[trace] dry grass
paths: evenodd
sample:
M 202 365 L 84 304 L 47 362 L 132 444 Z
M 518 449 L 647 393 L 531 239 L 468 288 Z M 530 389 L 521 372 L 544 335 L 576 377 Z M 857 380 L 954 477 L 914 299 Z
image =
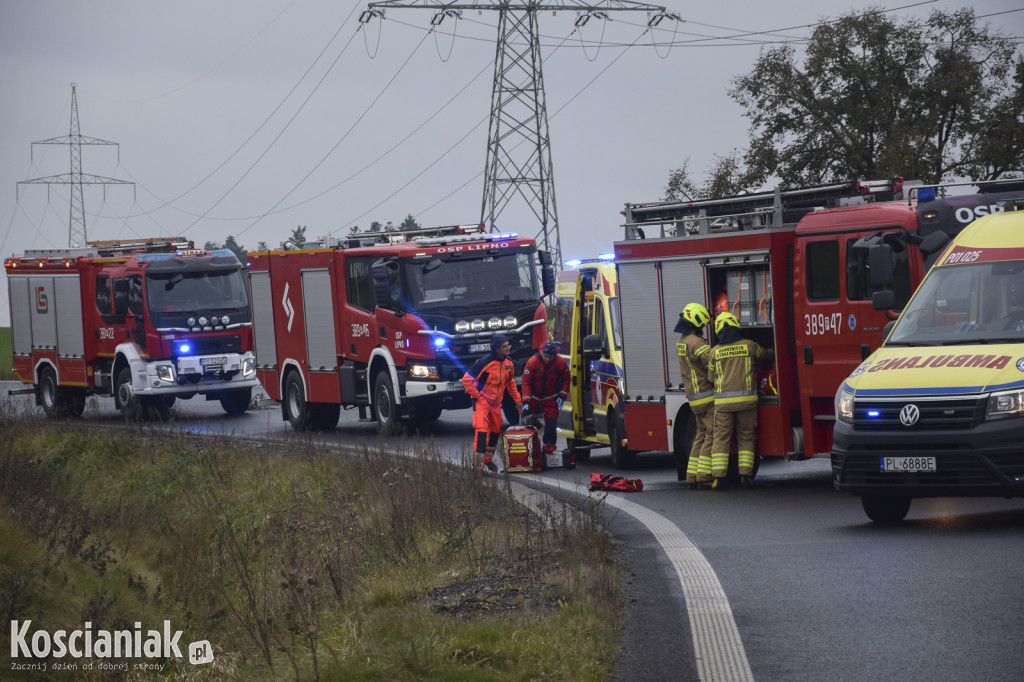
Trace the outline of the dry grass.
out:
M 514 502 L 500 480 L 446 464 L 436 451 L 405 458 L 384 441 L 343 456 L 311 441 L 258 445 L 131 430 L 90 430 L 2 412 L 0 430 L 0 623 L 33 618 L 33 629 L 81 628 L 87 620 L 97 629 L 130 629 L 133 622 L 156 626 L 167 619 L 184 632 L 182 643 L 208 638 L 220 652 L 208 667 L 167 660 L 169 676 L 190 678 L 396 680 L 606 679 L 616 650 L 621 577 L 596 510 L 558 509 L 541 518 Z M 10 652 L 9 631 L 0 628 L 0 651 Z M 65 676 L 95 678 L 99 674 L 79 672 Z

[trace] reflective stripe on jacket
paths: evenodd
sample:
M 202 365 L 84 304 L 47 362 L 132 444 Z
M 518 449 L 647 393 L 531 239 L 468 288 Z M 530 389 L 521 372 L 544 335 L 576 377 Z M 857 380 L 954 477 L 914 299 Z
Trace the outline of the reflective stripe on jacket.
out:
M 701 414 L 714 405 L 714 393 L 712 385 L 708 378 L 708 369 L 711 347 L 703 338 L 692 333 L 681 337 L 676 346 L 682 380 L 687 399 L 694 414 Z
M 493 352 L 477 361 L 464 375 L 462 379 L 463 387 L 473 400 L 483 399 L 494 409 L 500 408 L 503 397 L 506 392 L 513 398 L 516 403 L 521 402 L 521 397 L 515 383 L 514 376 L 514 365 L 508 357 L 500 361 Z
M 714 387 L 715 410 L 736 411 L 756 407 L 758 397 L 757 387 L 755 379 L 755 366 L 775 358 L 772 349 L 763 349 L 754 341 L 743 339 L 733 343 L 717 345 L 711 350 L 708 371 L 708 376 Z

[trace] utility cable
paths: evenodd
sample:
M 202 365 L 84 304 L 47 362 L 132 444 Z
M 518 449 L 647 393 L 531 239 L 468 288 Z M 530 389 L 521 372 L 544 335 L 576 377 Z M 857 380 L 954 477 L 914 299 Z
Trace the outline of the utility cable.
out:
M 151 212 L 170 206 L 196 218 L 196 214 L 179 209 L 173 204 L 189 194 L 206 182 L 243 150 L 270 121 L 291 97 L 334 42 L 342 30 L 348 23 L 355 11 L 356 5 L 350 12 L 317 56 L 288 92 L 252 133 L 223 161 L 203 178 L 194 184 L 188 189 L 169 201 L 164 201 L 159 197 L 151 192 L 156 199 L 162 202 L 161 205 L 149 210 Z M 328 74 L 337 62 L 337 57 L 328 70 Z M 289 125 L 294 118 L 294 115 L 285 126 Z M 198 216 L 201 220 L 205 214 Z M 246 173 L 252 170 L 252 166 Z M 304 101 L 302 106 L 306 106 Z M 341 52 L 344 53 L 345 47 Z
M 269 215 L 311 176 L 334 152 L 368 114 L 403 71 L 430 34 L 427 32 L 399 68 L 357 119 L 353 123 L 345 133 L 309 171 L 306 175 L 266 212 L 238 233 L 237 237 L 242 235 Z

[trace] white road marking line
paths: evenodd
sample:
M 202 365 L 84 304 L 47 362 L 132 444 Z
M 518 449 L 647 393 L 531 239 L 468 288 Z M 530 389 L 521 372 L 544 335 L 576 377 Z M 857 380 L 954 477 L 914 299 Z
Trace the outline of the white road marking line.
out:
M 608 494 L 604 499 L 605 503 L 627 513 L 645 526 L 652 533 L 676 571 L 685 598 L 699 679 L 706 681 L 721 681 L 752 682 L 754 677 L 749 664 L 728 599 L 713 569 L 700 551 L 678 527 L 663 516 L 620 496 Z M 589 495 L 586 486 L 574 483 L 564 483 L 555 478 L 534 475 L 531 480 L 553 487 Z

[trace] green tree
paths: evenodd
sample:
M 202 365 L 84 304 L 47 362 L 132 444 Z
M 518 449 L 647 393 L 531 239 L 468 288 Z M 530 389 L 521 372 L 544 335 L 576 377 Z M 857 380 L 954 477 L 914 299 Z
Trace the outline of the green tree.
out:
M 670 171 L 669 179 L 664 191 L 663 201 L 690 201 L 735 195 L 750 187 L 754 182 L 744 168 L 740 152 L 735 149 L 725 156 L 715 154 L 704 182 L 698 185 L 692 178 L 689 169 L 690 158 L 687 158 L 679 168 Z
M 267 251 L 270 249 L 265 241 L 259 241 L 257 247 L 256 251 Z
M 817 26 L 811 36 L 801 65 L 792 46 L 772 48 L 761 55 L 749 74 L 735 78 L 729 95 L 742 106 L 750 123 L 750 144 L 744 155 L 748 178 L 761 185 L 774 176 L 789 186 L 864 178 L 882 178 L 896 175 L 928 181 L 947 180 L 982 166 L 1002 175 L 1015 165 L 1001 158 L 997 164 L 978 155 L 992 152 L 983 139 L 992 135 L 989 123 L 1000 103 L 1006 103 L 1011 90 L 1008 77 L 1013 64 L 1014 46 L 1009 38 L 979 22 L 972 9 L 933 11 L 927 20 L 893 18 L 878 8 L 869 8 Z
M 382 224 L 378 221 L 371 221 L 368 231 L 373 232 L 378 232 L 382 231 Z
M 293 230 L 292 233 L 288 241 L 290 241 L 300 248 L 306 241 L 306 226 L 299 226 Z
M 399 230 L 403 230 L 419 229 L 421 226 L 415 219 L 412 214 L 408 214 L 406 218 L 402 222 L 399 226 Z
M 229 235 L 221 248 L 227 249 L 233 252 L 241 263 L 246 263 L 247 251 L 242 245 L 238 244 L 234 236 Z

